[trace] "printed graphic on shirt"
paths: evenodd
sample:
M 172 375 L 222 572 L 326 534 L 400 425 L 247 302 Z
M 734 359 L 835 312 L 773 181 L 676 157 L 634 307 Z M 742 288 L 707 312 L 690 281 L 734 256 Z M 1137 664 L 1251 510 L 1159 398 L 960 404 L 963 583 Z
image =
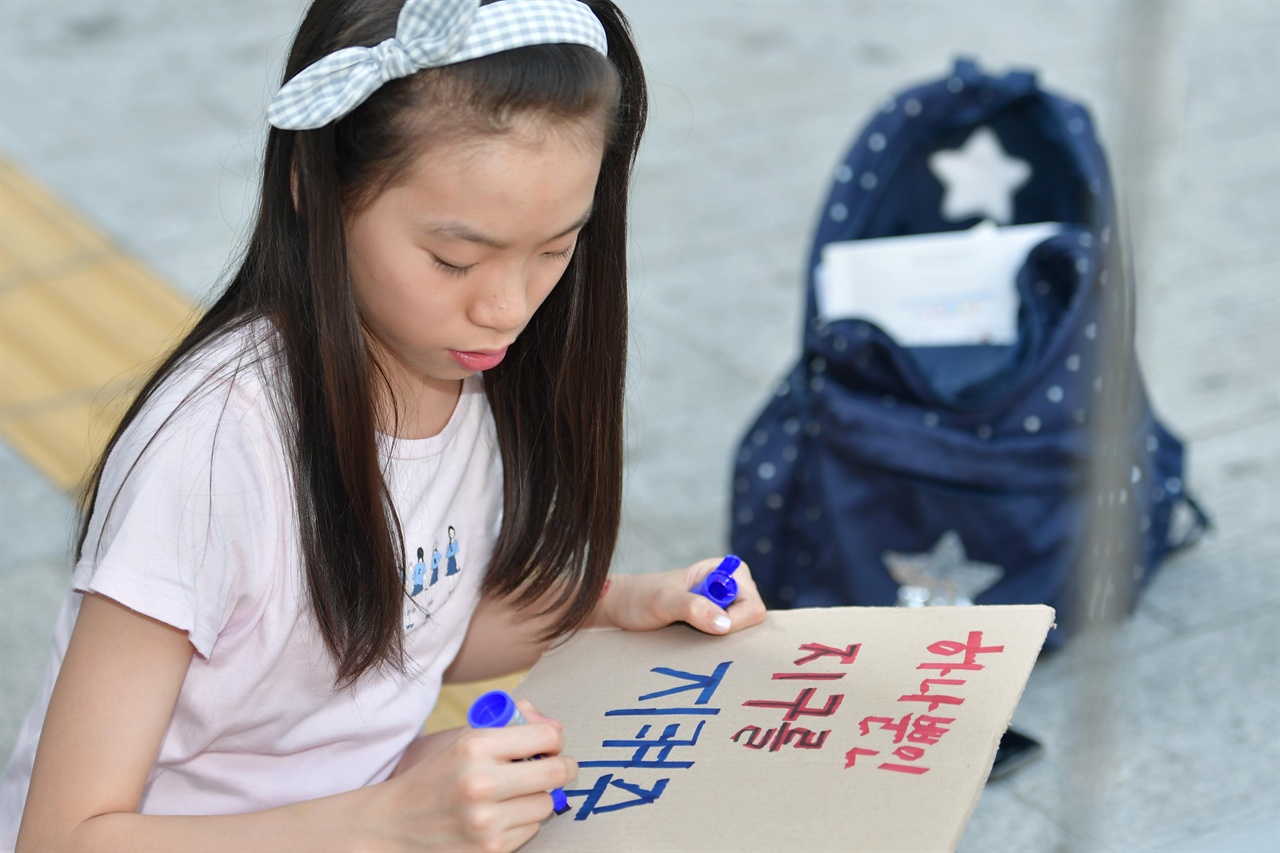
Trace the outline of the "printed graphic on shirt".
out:
M 404 617 L 404 628 L 407 633 L 428 622 L 432 614 L 444 603 L 455 588 L 463 567 L 460 558 L 460 542 L 455 528 L 449 525 L 444 553 L 439 550 L 439 541 L 433 542 L 430 556 L 429 569 L 424 547 L 416 547 L 416 561 L 408 572 L 400 571 L 406 588 L 406 601 Z M 445 583 L 441 583 L 441 566 L 444 562 L 444 577 Z
M 459 546 L 456 536 L 456 531 L 452 526 L 448 526 L 448 544 L 446 549 L 445 556 L 447 562 L 446 569 L 446 574 L 449 584 L 449 590 L 452 591 L 456 583 L 456 577 L 459 571 L 457 557 Z

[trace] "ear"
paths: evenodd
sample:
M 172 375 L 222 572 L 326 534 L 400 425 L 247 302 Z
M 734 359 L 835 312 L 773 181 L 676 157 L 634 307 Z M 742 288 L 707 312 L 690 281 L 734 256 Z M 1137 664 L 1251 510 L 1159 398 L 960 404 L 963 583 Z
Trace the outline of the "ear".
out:
M 296 165 L 291 165 L 290 170 L 290 179 L 291 195 L 295 214 L 298 214 L 300 204 L 299 200 L 298 179 L 298 174 Z

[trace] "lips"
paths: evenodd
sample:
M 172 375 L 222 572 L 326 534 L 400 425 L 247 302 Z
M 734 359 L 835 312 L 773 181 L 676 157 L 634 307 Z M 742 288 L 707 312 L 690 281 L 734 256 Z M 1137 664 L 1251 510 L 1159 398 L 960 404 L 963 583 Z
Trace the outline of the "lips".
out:
M 450 356 L 461 366 L 465 369 L 478 372 L 492 369 L 502 361 L 507 352 L 507 346 L 497 350 L 483 351 L 468 351 L 448 350 Z

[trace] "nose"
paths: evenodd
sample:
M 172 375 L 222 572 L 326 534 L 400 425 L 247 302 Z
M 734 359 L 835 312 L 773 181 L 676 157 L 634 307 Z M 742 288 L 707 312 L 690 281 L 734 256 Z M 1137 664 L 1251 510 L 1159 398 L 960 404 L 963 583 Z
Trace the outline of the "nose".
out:
M 505 336 L 513 334 L 523 329 L 529 318 L 528 280 L 525 271 L 518 267 L 493 271 L 492 275 L 481 281 L 470 302 L 468 313 L 469 318 L 475 325 L 493 330 Z

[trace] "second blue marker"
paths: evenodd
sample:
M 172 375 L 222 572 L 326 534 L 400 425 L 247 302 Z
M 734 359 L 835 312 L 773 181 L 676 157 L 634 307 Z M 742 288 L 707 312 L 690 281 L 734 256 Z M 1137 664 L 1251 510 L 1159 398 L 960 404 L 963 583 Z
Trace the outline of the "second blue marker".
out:
M 738 591 L 737 583 L 731 576 L 741 563 L 741 559 L 733 554 L 726 555 L 721 563 L 696 585 L 690 591 L 696 594 L 703 595 L 721 608 L 727 608 L 736 598 Z

